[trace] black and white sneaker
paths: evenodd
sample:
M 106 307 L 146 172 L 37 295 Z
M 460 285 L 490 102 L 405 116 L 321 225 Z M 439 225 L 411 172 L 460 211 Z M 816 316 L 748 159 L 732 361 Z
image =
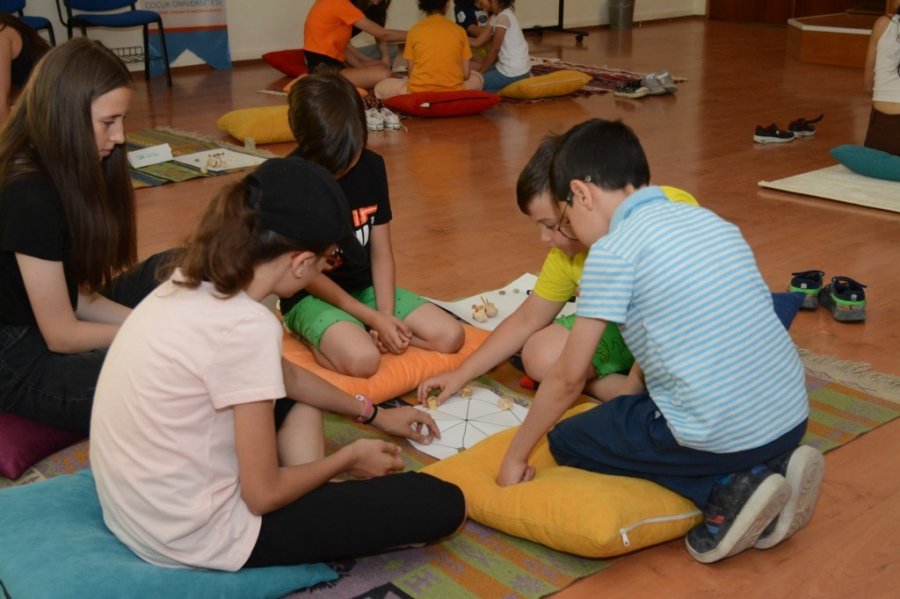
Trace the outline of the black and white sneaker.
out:
M 767 127 L 757 126 L 753 138 L 754 142 L 759 143 L 783 143 L 793 141 L 795 137 L 794 133 L 790 131 L 785 131 L 778 128 L 776 124 L 772 123 Z
M 789 123 L 788 130 L 793 133 L 795 137 L 809 137 L 815 135 L 816 129 L 814 125 L 823 119 L 824 115 L 822 113 L 814 119 L 808 120 L 800 118 Z

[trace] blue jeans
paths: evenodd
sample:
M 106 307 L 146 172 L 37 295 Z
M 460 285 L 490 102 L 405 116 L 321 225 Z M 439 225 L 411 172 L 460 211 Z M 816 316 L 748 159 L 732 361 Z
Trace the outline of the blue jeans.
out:
M 531 76 L 530 72 L 524 74 L 516 77 L 509 77 L 499 72 L 494 64 L 484 74 L 484 81 L 483 90 L 492 93 L 496 93 L 505 87 L 517 81 L 527 78 Z
M 8 412 L 62 429 L 85 434 L 89 429 L 92 401 L 100 370 L 106 355 L 106 349 L 70 354 L 51 352 L 37 326 L 0 324 L 0 412 Z M 103 295 L 121 304 L 133 308 L 157 286 L 156 269 L 160 262 L 169 256 L 168 251 L 156 255 L 120 276 L 107 288 L 101 291 Z
M 548 435 L 550 450 L 558 464 L 606 474 L 636 477 L 652 481 L 690 499 L 700 508 L 704 508 L 716 479 L 723 475 L 745 470 L 791 451 L 799 444 L 808 424 L 804 421 L 774 441 L 753 449 L 730 453 L 717 453 L 692 449 L 678 444 L 671 432 L 667 422 L 648 393 L 629 396 L 621 396 L 559 423 Z

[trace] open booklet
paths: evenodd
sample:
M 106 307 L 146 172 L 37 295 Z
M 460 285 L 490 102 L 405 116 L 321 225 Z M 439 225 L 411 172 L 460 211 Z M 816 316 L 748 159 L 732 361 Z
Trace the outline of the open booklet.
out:
M 470 297 L 454 301 L 447 301 L 428 299 L 433 303 L 447 310 L 469 324 L 478 328 L 489 330 L 494 330 L 504 319 L 515 311 L 525 300 L 532 290 L 537 279 L 535 275 L 526 273 L 510 283 L 503 288 L 474 295 Z M 488 318 L 485 322 L 478 322 L 473 315 L 473 305 L 482 304 L 485 300 L 494 304 L 497 309 L 497 316 Z M 560 312 L 561 316 L 575 314 L 575 302 L 568 302 Z
M 267 160 L 264 157 L 243 153 L 225 148 L 218 148 L 174 157 L 173 161 L 191 166 L 205 172 L 217 173 L 232 170 L 256 166 Z

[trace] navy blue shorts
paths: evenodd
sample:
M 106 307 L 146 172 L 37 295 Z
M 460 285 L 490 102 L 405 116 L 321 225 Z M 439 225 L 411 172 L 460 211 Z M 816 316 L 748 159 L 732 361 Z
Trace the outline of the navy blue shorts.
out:
M 702 509 L 717 478 L 723 475 L 745 470 L 791 451 L 798 445 L 806 429 L 805 420 L 778 439 L 754 449 L 731 453 L 716 453 L 689 448 L 678 444 L 671 432 L 667 422 L 648 393 L 628 396 L 621 396 L 559 423 L 548 435 L 550 451 L 559 464 L 605 474 L 637 477 L 652 481 L 690 499 Z

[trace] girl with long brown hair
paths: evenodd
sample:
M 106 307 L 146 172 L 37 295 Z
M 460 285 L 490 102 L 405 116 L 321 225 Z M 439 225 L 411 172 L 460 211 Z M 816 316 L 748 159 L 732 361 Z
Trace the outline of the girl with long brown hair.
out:
M 132 93 L 132 77 L 122 61 L 100 43 L 80 37 L 49 51 L 38 64 L 0 135 L 0 375 L 0 410 L 73 431 L 87 432 L 94 388 L 107 348 L 130 310 L 154 287 L 155 258 L 136 267 L 135 203 L 127 165 L 124 124 Z

